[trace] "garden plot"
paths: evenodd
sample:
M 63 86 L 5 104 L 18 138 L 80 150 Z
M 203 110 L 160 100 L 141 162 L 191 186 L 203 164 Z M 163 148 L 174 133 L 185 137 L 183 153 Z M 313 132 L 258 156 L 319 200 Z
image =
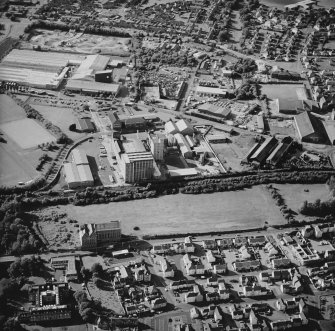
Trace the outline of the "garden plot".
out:
M 0 125 L 0 129 L 11 139 L 18 145 L 23 149 L 26 149 L 38 146 L 40 144 L 47 143 L 51 143 L 57 139 L 53 136 L 36 122 L 33 119 L 24 119 L 13 121 L 6 123 Z

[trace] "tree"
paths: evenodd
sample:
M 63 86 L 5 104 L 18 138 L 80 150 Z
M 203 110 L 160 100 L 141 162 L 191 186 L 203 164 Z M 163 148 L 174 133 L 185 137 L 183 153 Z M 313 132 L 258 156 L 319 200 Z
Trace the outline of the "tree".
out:
M 70 125 L 69 128 L 70 131 L 76 131 L 76 124 L 74 123 Z
M 74 297 L 78 304 L 81 304 L 83 302 L 88 301 L 87 295 L 85 291 L 81 290 L 74 292 Z
M 93 274 L 98 274 L 100 276 L 102 275 L 103 269 L 100 263 L 94 263 L 91 268 L 92 275 Z

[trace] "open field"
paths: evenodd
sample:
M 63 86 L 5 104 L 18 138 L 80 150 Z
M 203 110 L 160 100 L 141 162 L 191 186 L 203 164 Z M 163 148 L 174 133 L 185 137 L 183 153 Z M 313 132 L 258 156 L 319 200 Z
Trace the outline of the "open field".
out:
M 48 48 L 51 50 L 68 51 L 91 54 L 99 53 L 103 54 L 124 55 L 129 53 L 130 38 L 122 38 L 107 36 L 99 36 L 87 34 L 58 31 L 39 30 L 35 30 L 35 35 L 30 39 L 30 43 L 34 45 L 39 45 L 42 47 Z
M 50 134 L 47 130 L 40 126 L 38 123 L 31 119 L 26 118 L 6 123 L 0 125 L 0 129 L 10 138 L 16 143 L 23 149 L 31 148 L 43 143 L 48 143 L 56 140 L 56 138 Z
M 305 200 L 309 202 L 313 202 L 317 199 L 326 200 L 330 198 L 330 193 L 328 188 L 326 184 L 275 184 L 274 186 L 279 189 L 279 190 L 286 202 L 288 207 L 297 212 L 300 207 Z
M 38 176 L 38 172 L 34 169 L 37 163 L 37 160 L 42 154 L 41 150 L 33 150 L 35 151 L 27 150 L 23 150 L 13 142 L 9 140 L 6 144 L 0 143 L 0 185 L 15 185 L 19 182 L 25 182 L 29 180 L 33 179 Z
M 26 118 L 26 115 L 23 109 L 15 103 L 15 101 L 7 95 L 3 94 L 0 94 L 0 124 L 4 123 L 22 119 Z
M 0 128 L 6 142 L 0 144 L 0 185 L 15 185 L 19 182 L 25 182 L 33 179 L 37 177 L 39 173 L 35 170 L 38 158 L 42 155 L 42 151 L 38 149 L 27 149 L 27 141 L 29 145 L 34 139 L 33 134 L 36 128 L 44 133 L 48 133 L 34 121 L 30 119 L 27 119 L 24 110 L 13 101 L 9 96 L 0 93 Z M 54 136 L 50 136 L 54 141 Z M 32 123 L 32 125 L 26 123 Z
M 75 219 L 81 224 L 89 222 L 105 222 L 116 218 L 121 221 L 123 233 L 140 235 L 149 234 L 159 234 L 215 231 L 264 226 L 265 220 L 270 224 L 285 224 L 284 219 L 268 193 L 261 185 L 253 188 L 235 192 L 227 192 L 197 195 L 186 195 L 180 194 L 160 197 L 156 199 L 138 200 L 123 202 L 117 202 L 103 205 L 77 206 L 59 206 L 58 211 L 67 213 L 68 217 Z M 41 212 L 46 215 L 50 214 L 52 208 L 45 208 Z M 133 231 L 134 226 L 139 226 L 141 231 Z
M 86 135 L 85 133 L 75 132 L 69 130 L 69 125 L 77 122 L 75 112 L 70 108 L 56 107 L 44 105 L 32 105 L 36 110 L 40 112 L 43 116 L 45 118 L 57 126 L 68 136 L 73 140 L 77 140 Z
M 304 86 L 301 84 L 268 84 L 266 85 L 262 85 L 262 93 L 267 95 L 269 99 L 274 99 L 278 98 L 296 100 L 298 99 L 298 94 L 297 96 L 296 88 L 300 88 Z

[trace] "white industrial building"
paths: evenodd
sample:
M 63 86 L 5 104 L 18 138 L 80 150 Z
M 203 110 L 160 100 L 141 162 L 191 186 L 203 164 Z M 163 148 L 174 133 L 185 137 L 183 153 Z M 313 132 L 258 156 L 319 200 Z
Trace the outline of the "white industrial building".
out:
M 227 94 L 227 90 L 222 89 L 217 87 L 197 86 L 196 92 L 197 94 L 198 95 L 202 97 L 225 97 Z
M 67 184 L 70 189 L 74 188 L 83 187 L 94 186 L 94 180 L 88 161 L 87 156 L 85 152 L 79 149 L 74 149 L 72 152 L 72 162 L 68 162 L 63 165 L 64 176 Z
M 165 123 L 165 132 L 167 135 L 170 134 L 175 134 L 179 132 L 179 130 L 174 122 L 170 121 L 169 121 Z
M 143 144 L 140 140 L 113 140 L 113 148 L 117 159 L 120 166 L 122 176 L 127 183 L 132 183 L 150 179 L 153 177 L 154 171 L 154 159 L 151 153 L 146 150 Z
M 148 137 L 150 149 L 153 156 L 155 160 L 159 161 L 163 161 L 164 159 L 164 155 L 165 147 L 167 143 L 167 139 L 166 136 L 162 135 L 149 134 Z
M 191 158 L 193 157 L 193 153 L 189 144 L 185 138 L 181 133 L 178 133 L 173 136 L 176 138 L 180 151 L 183 156 L 183 157 L 187 158 Z
M 194 130 L 191 124 L 187 121 L 183 119 L 180 119 L 175 125 L 180 133 L 184 135 L 193 135 L 194 131 Z

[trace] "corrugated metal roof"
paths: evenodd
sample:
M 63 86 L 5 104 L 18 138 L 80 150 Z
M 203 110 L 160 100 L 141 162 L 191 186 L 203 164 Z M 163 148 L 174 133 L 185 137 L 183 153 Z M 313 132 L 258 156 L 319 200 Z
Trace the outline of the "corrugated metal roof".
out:
M 91 170 L 88 164 L 79 164 L 81 165 L 77 165 L 77 168 L 81 182 L 86 182 L 90 183 L 92 182 L 93 184 L 94 181 Z
M 73 160 L 76 165 L 86 164 L 89 165 L 86 153 L 82 150 L 77 148 L 73 150 L 72 153 Z
M 76 165 L 73 163 L 64 163 L 63 167 L 66 180 L 66 181 L 68 184 L 73 183 L 79 183 L 81 182 L 80 178 Z

